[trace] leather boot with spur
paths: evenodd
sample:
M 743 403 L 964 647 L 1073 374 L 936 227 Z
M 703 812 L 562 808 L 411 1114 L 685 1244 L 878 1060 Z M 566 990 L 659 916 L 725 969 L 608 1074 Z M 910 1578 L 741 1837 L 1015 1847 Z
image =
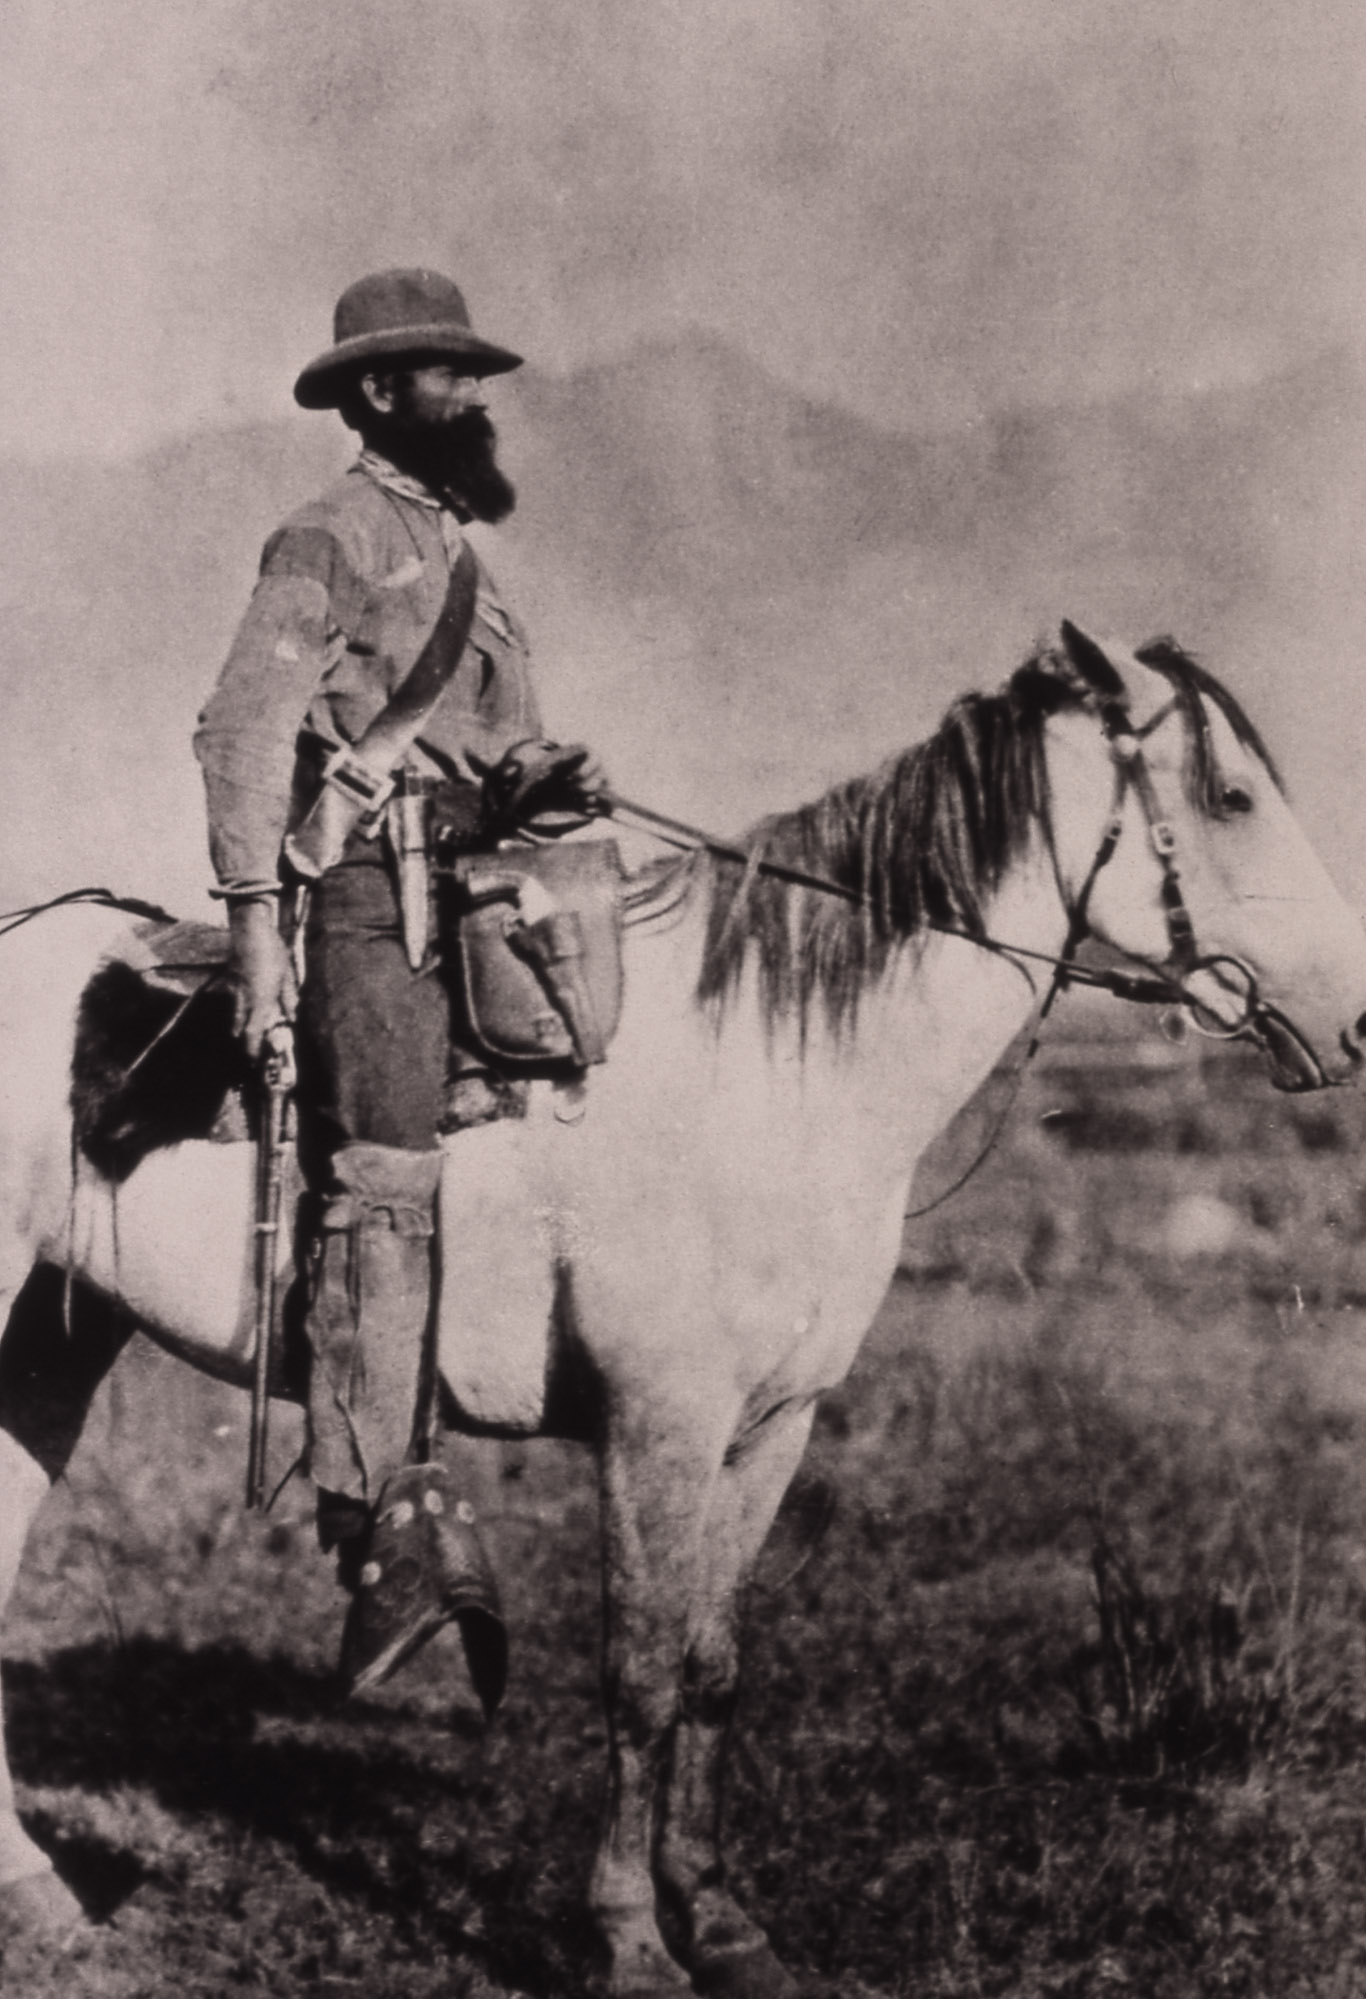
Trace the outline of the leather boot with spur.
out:
M 450 1620 L 459 1623 L 471 1679 L 487 1715 L 492 1713 L 501 1699 L 507 1675 L 507 1640 L 496 1583 L 477 1530 L 472 1506 L 455 1495 L 443 1466 L 429 1463 L 404 1467 L 386 1482 L 374 1514 L 343 1635 L 342 1672 L 349 1694 L 364 1693 L 380 1685 Z

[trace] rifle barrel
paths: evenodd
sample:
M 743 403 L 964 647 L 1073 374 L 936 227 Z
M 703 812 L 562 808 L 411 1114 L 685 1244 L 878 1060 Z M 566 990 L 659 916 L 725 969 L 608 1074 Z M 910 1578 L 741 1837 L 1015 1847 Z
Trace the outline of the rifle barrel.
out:
M 248 1510 L 264 1510 L 270 1388 L 273 1355 L 278 1241 L 283 1198 L 284 1158 L 290 1135 L 289 1101 L 294 1079 L 292 1055 L 287 1039 L 268 1038 L 263 1066 L 266 1089 L 265 1113 L 258 1151 L 255 1245 L 256 1302 L 250 1438 L 245 1501 Z

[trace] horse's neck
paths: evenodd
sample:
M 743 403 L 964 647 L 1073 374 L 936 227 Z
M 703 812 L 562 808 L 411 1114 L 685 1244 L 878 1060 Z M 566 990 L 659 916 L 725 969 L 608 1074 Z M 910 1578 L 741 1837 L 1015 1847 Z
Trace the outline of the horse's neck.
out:
M 913 1159 L 949 1123 L 994 1067 L 1040 1001 L 1049 979 L 1049 965 L 1009 959 L 967 940 L 936 933 L 904 945 L 879 994 L 861 1017 L 857 1039 L 873 1096 L 898 1106 L 905 1123 L 904 1143 Z M 1036 850 L 1010 870 L 984 912 L 988 937 L 1050 956 L 1061 950 L 1067 924 L 1050 862 Z

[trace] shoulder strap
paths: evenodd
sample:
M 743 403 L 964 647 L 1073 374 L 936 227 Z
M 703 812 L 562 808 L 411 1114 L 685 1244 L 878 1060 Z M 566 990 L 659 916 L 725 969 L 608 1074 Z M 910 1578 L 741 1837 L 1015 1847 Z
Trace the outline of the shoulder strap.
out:
M 285 854 L 297 872 L 309 879 L 315 879 L 339 860 L 345 841 L 360 820 L 378 813 L 393 790 L 395 767 L 415 740 L 455 672 L 469 636 L 478 588 L 478 565 L 472 549 L 465 542 L 452 569 L 446 598 L 436 623 L 416 661 L 384 707 L 354 744 L 341 747 L 327 762 L 320 791 L 306 815 L 285 839 Z
M 473 619 L 478 589 L 478 564 L 469 543 L 463 543 L 451 573 L 447 594 L 435 625 L 416 661 L 379 715 L 374 718 L 353 746 L 353 752 L 374 771 L 387 776 L 413 743 L 455 671 L 467 643 Z

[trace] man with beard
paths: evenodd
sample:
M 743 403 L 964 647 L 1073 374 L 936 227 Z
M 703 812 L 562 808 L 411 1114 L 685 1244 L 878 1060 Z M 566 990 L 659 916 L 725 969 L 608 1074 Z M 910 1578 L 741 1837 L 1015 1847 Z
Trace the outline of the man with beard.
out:
M 583 753 L 544 744 L 524 637 L 462 531 L 467 522 L 505 519 L 516 496 L 496 462 L 483 382 L 519 365 L 519 357 L 476 336 L 457 286 L 437 272 L 395 269 L 359 280 L 336 305 L 334 346 L 302 371 L 294 395 L 305 409 L 335 408 L 361 439 L 361 455 L 342 480 L 291 517 L 265 545 L 259 582 L 194 741 L 206 782 L 210 849 L 228 914 L 238 1027 L 253 1058 L 274 1024 L 297 1015 L 302 1157 L 320 1208 L 307 1311 L 309 1468 L 318 1490 L 319 1533 L 353 1599 L 343 1640 L 343 1672 L 353 1690 L 376 1685 L 450 1616 L 497 1608 L 466 1505 L 455 1505 L 429 1455 L 432 1385 L 427 1353 L 434 1216 L 453 1057 L 449 998 L 429 946 L 426 860 L 432 851 L 469 852 L 546 807 L 573 814 L 591 806 L 596 778 Z M 302 902 L 304 979 L 296 996 L 289 930 Z

